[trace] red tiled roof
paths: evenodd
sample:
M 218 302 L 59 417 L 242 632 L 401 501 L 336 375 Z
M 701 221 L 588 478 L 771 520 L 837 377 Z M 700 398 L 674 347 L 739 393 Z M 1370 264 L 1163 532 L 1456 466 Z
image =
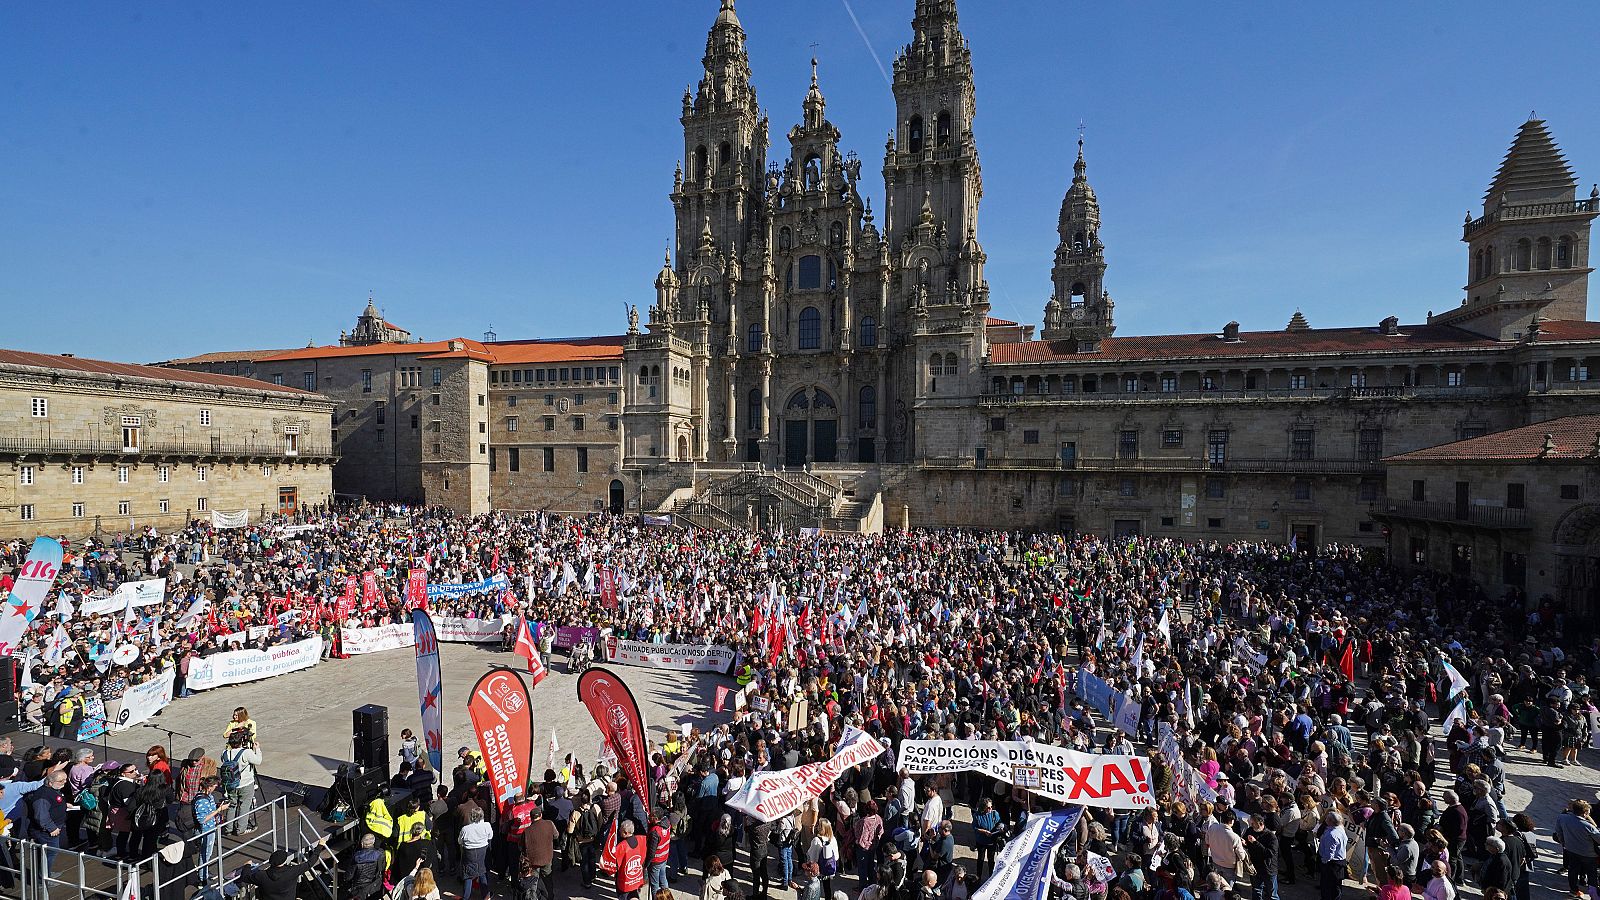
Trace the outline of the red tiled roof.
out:
M 1082 360 L 1153 360 L 1192 357 L 1238 357 L 1386 351 L 1411 352 L 1446 349 L 1464 349 L 1495 346 L 1502 343 L 1452 326 L 1434 325 L 1401 326 L 1397 335 L 1384 335 L 1376 328 L 1342 328 L 1241 332 L 1238 341 L 1226 341 L 1217 334 L 1160 335 L 1105 338 L 1098 352 L 1076 354 L 1070 341 L 1035 341 L 991 345 L 991 362 L 1003 364 Z
M 398 331 L 408 331 L 400 326 L 394 324 L 385 320 L 382 323 L 385 328 Z
M 556 362 L 574 360 L 621 360 L 627 339 L 626 334 L 595 337 L 497 342 L 487 345 L 494 358 L 493 362 L 497 364 L 516 364 Z
M 252 361 L 287 352 L 281 349 L 218 351 L 205 353 L 189 357 L 167 360 L 154 365 L 169 366 L 231 362 Z
M 1600 322 L 1583 320 L 1553 320 L 1541 322 L 1537 342 L 1600 340 Z
M 1013 326 L 1019 323 L 1015 321 L 1002 319 L 990 316 L 986 318 L 986 326 L 990 327 L 1009 326 Z
M 253 392 L 266 391 L 310 396 L 311 392 L 273 384 L 250 378 L 171 368 L 88 359 L 78 357 L 36 353 L 13 350 L 0 350 L 0 364 L 82 372 L 117 377 L 154 379 L 169 382 L 225 387 Z
M 488 353 L 481 342 L 457 338 L 463 347 L 463 351 L 452 351 L 449 340 L 441 341 L 406 343 L 382 343 L 360 346 L 331 346 L 309 347 L 286 351 L 258 360 L 262 362 L 270 362 L 334 358 L 394 355 L 413 355 L 439 358 L 455 355 L 488 357 Z
M 1596 449 L 1596 443 L 1600 438 L 1600 415 L 1579 415 L 1555 419 L 1465 440 L 1439 445 L 1389 457 L 1384 461 L 1391 463 L 1446 462 L 1524 462 L 1542 459 L 1565 460 L 1594 459 L 1600 463 L 1600 453 Z M 1554 450 L 1545 453 L 1546 435 L 1553 437 Z

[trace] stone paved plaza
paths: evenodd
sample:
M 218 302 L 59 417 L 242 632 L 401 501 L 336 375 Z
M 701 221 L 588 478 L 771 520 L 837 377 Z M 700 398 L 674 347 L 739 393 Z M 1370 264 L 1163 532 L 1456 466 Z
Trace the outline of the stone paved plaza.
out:
M 173 739 L 173 754 L 180 756 L 194 745 L 219 750 L 224 724 L 235 706 L 245 705 L 260 725 L 266 775 L 325 785 L 334 766 L 351 758 L 351 709 L 369 702 L 389 707 L 392 749 L 402 727 L 417 728 L 414 656 L 406 649 L 324 662 L 311 669 L 250 684 L 209 691 L 173 703 L 153 723 L 194 737 Z M 713 726 L 729 716 L 710 713 L 711 699 L 720 676 L 618 667 L 640 702 L 655 737 L 684 721 Z M 1508 762 L 1508 810 L 1529 810 L 1544 837 L 1565 803 L 1572 798 L 1595 799 L 1600 773 L 1590 767 L 1545 768 L 1536 754 L 1513 751 Z M 576 752 L 589 764 L 598 755 L 599 733 L 575 695 L 575 677 L 567 672 L 565 657 L 557 653 L 550 676 L 534 692 L 536 729 L 535 772 L 543 770 L 545 747 L 553 727 L 565 752 Z M 445 643 L 442 650 L 446 704 L 446 765 L 459 745 L 475 746 L 465 712 L 465 696 L 476 679 L 493 663 L 525 668 L 523 660 L 485 646 Z M 1535 876 L 1535 895 L 1552 896 L 1565 888 L 1565 878 L 1557 874 L 1560 853 L 1546 839 Z M 141 727 L 110 738 L 110 746 L 135 753 L 166 739 L 158 730 Z M 614 897 L 608 880 L 585 892 L 574 870 L 557 877 L 557 896 Z M 1315 897 L 1315 884 L 1302 877 L 1298 884 L 1281 889 L 1286 898 Z M 958 843 L 967 843 L 970 809 L 954 806 Z M 698 897 L 699 878 L 692 875 L 675 884 L 680 898 Z M 856 895 L 854 878 L 840 876 L 834 885 Z M 733 869 L 744 880 L 748 869 L 742 852 Z M 1366 893 L 1347 882 L 1346 897 L 1363 898 Z M 1585 750 L 1583 759 L 1591 766 L 1600 755 Z M 960 846 L 957 859 L 971 859 L 971 850 Z M 775 896 L 792 897 L 793 891 L 781 890 Z M 1469 884 L 1463 893 L 1479 893 Z M 1449 784 L 1441 775 L 1440 789 Z

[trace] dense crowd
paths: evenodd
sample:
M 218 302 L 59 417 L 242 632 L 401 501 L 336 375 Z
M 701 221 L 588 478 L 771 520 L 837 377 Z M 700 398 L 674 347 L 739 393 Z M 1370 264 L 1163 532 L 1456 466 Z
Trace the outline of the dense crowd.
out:
M 989 873 L 996 851 L 1049 801 L 972 772 L 914 779 L 894 769 L 894 749 L 842 776 L 822 797 L 774 823 L 756 822 L 726 804 L 750 774 L 825 759 L 852 725 L 896 748 L 903 739 L 1028 739 L 1086 750 L 1148 753 L 1158 805 L 1139 814 L 1089 809 L 1057 860 L 1054 895 L 1075 900 L 1216 900 L 1235 893 L 1276 900 L 1279 885 L 1314 877 L 1324 900 L 1370 884 L 1381 900 L 1450 900 L 1464 884 L 1526 900 L 1541 829 L 1553 830 L 1574 895 L 1593 886 L 1598 832 L 1586 803 L 1574 802 L 1557 822 L 1537 823 L 1505 804 L 1507 752 L 1537 748 L 1551 767 L 1577 763 L 1596 718 L 1588 683 L 1600 658 L 1549 598 L 1493 597 L 1462 581 L 1401 573 L 1341 546 L 1303 553 L 1282 546 L 963 531 L 811 536 L 684 532 L 618 518 L 456 517 L 439 511 L 360 508 L 319 516 L 288 538 L 276 522 L 249 529 L 136 535 L 76 549 L 59 591 L 78 598 L 151 573 L 169 578 L 167 600 L 128 625 L 117 615 L 66 620 L 73 645 L 51 661 L 52 619 L 43 615 L 30 633 L 36 715 L 59 726 L 76 690 L 116 701 L 118 689 L 186 660 L 245 642 L 273 643 L 348 624 L 404 621 L 406 573 L 425 567 L 430 582 L 474 582 L 505 573 L 507 590 L 446 601 L 454 614 L 488 618 L 516 612 L 544 625 L 595 627 L 636 641 L 725 645 L 738 653 L 732 675 L 747 700 L 731 721 L 652 745 L 654 807 L 611 766 L 566 759 L 504 809 L 490 800 L 477 754 L 464 747 L 448 773 L 432 773 L 413 741 L 396 784 L 405 799 L 357 811 L 365 836 L 344 862 L 351 896 L 430 896 L 436 872 L 461 878 L 468 900 L 499 883 L 539 898 L 555 895 L 555 874 L 573 867 L 585 888 L 605 878 L 624 896 L 689 886 L 707 900 L 793 889 L 803 900 L 964 900 Z M 238 776 L 200 749 L 175 770 L 156 747 L 127 790 L 173 793 L 164 815 L 193 836 L 226 827 Z M 1140 705 L 1136 727 L 1123 734 L 1076 694 L 1079 672 L 1092 673 Z M 31 773 L 24 763 L 16 778 L 43 775 L 46 804 L 74 805 L 73 765 Z M 379 596 L 345 605 L 346 577 L 376 572 Z M 130 808 L 126 840 L 112 826 L 112 849 L 136 856 L 147 848 Z M 50 834 L 48 814 L 25 814 L 33 839 L 61 844 L 76 833 Z M 139 641 L 146 649 L 130 667 L 104 658 L 115 641 Z M 0 567 L 21 561 L 25 546 L 0 549 Z M 599 569 L 614 577 L 615 593 L 596 586 Z

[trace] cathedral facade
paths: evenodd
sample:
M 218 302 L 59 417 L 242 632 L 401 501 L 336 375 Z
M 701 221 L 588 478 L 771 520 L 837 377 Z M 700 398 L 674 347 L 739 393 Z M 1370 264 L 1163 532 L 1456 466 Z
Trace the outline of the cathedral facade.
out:
M 882 231 L 862 190 L 862 160 L 842 150 L 813 64 L 812 83 L 782 150 L 774 150 L 755 95 L 743 30 L 731 0 L 725 0 L 708 37 L 700 84 L 683 97 L 684 160 L 670 193 L 676 216 L 676 246 L 658 275 L 645 329 L 632 325 L 626 355 L 632 384 L 625 419 L 626 456 L 642 465 L 654 460 L 762 463 L 775 466 L 910 461 L 918 452 L 912 411 L 925 388 L 916 361 L 938 354 L 943 391 L 971 381 L 984 354 L 989 302 L 977 229 L 982 180 L 973 128 L 976 105 L 971 53 L 959 28 L 954 0 L 917 0 L 911 40 L 893 64 L 897 123 L 884 151 Z

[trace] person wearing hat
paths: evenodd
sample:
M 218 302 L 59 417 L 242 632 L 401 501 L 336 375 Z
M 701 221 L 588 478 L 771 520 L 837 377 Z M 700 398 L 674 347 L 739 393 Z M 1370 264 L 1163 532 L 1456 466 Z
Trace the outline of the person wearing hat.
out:
M 291 856 L 284 848 L 272 851 L 266 866 L 253 866 L 243 874 L 241 880 L 256 887 L 257 900 L 294 900 L 299 880 L 319 858 L 322 850 L 326 847 L 330 836 L 326 835 L 308 849 L 317 851 L 310 853 L 300 862 L 291 864 Z

